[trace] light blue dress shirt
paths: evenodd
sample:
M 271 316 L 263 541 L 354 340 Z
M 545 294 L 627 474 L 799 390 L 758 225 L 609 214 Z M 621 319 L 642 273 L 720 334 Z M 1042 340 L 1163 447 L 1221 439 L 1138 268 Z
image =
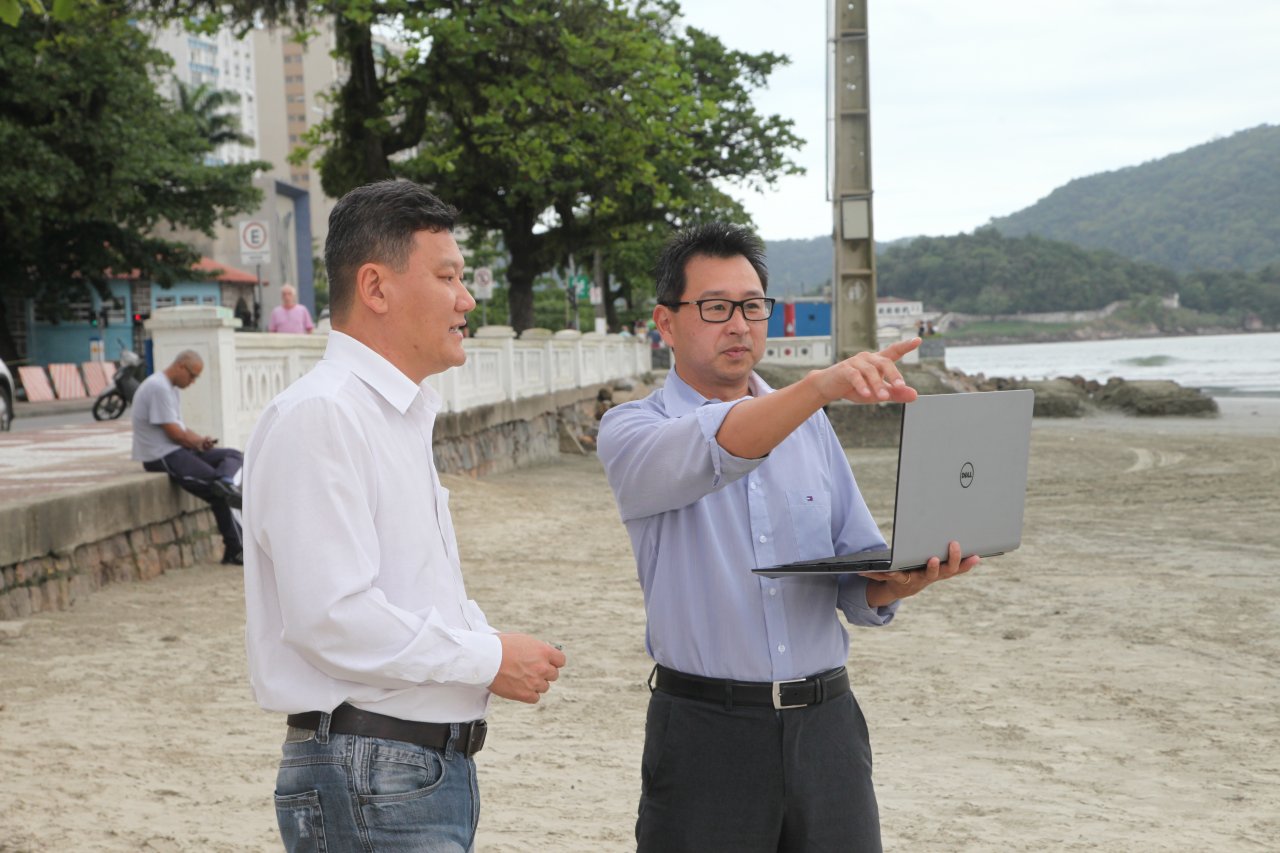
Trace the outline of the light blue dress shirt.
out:
M 763 459 L 741 459 L 720 447 L 715 436 L 735 401 L 707 400 L 672 371 L 663 387 L 644 399 L 615 406 L 602 418 L 597 449 L 632 542 L 647 613 L 647 649 L 656 662 L 684 673 L 757 682 L 804 677 L 845 664 L 849 638 L 835 611 L 841 610 L 850 624 L 876 626 L 890 622 L 898 604 L 873 609 L 865 602 L 867 580 L 859 576 L 764 578 L 750 572 L 754 568 L 886 547 L 862 497 L 837 438 L 823 411 L 815 413 Z M 773 391 L 753 373 L 750 388 L 756 397 Z

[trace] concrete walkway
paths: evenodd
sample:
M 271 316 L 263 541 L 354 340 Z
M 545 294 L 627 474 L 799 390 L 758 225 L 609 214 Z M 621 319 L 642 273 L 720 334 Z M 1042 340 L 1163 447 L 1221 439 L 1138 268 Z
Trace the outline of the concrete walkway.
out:
M 130 459 L 132 432 L 129 419 L 124 418 L 114 421 L 71 425 L 27 432 L 0 432 L 0 505 L 44 499 L 62 492 L 76 492 L 103 483 L 105 479 L 141 473 L 140 465 Z M 32 416 L 40 404 L 21 404 L 17 416 Z M 66 410 L 66 406 L 38 413 L 47 414 Z

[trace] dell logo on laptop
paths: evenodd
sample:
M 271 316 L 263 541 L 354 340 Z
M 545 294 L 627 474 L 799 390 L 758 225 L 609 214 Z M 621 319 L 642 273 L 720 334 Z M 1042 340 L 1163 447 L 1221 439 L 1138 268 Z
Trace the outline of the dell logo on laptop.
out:
M 960 483 L 963 488 L 967 488 L 972 484 L 974 476 L 974 469 L 971 463 L 967 462 L 963 464 L 960 473 Z

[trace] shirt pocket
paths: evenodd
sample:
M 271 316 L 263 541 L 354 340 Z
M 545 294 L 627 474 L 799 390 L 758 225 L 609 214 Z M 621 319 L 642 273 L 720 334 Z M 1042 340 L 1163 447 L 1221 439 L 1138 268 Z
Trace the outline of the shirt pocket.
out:
M 788 511 L 796 544 L 796 560 L 820 559 L 834 555 L 831 528 L 831 502 L 829 491 L 814 489 L 789 489 L 785 491 Z

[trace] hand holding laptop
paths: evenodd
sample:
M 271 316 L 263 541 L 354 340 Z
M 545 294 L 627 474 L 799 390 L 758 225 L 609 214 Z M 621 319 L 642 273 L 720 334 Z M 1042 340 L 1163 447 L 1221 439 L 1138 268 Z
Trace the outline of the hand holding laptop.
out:
M 948 561 L 944 564 L 936 557 L 931 557 L 923 568 L 903 571 L 877 572 L 867 572 L 859 574 L 879 583 L 868 584 L 866 592 L 868 607 L 886 606 L 894 601 L 912 596 L 938 580 L 946 580 L 969 571 L 981 561 L 977 554 L 962 558 L 961 544 L 953 540 L 948 544 Z

